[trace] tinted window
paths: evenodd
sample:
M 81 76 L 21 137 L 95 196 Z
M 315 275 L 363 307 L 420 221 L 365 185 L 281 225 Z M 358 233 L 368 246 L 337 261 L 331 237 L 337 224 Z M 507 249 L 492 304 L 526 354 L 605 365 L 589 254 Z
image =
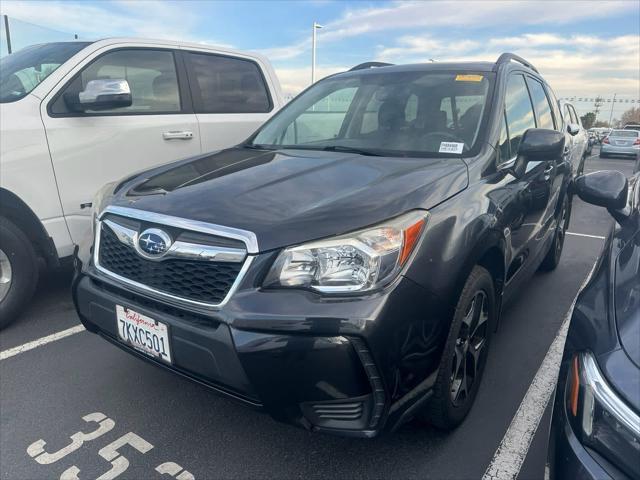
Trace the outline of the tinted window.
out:
M 98 111 L 94 113 L 169 113 L 182 111 L 176 70 L 173 53 L 169 51 L 165 51 L 145 49 L 125 49 L 105 54 L 94 61 L 82 70 L 64 91 L 76 93 L 83 91 L 89 81 L 100 79 L 123 79 L 128 82 L 132 97 L 132 106 Z M 52 107 L 52 113 L 68 113 L 62 94 Z M 88 114 L 93 112 L 87 109 Z
M 527 82 L 529 86 L 534 105 L 535 110 L 538 123 L 538 128 L 553 129 L 555 128 L 550 104 L 543 87 L 541 83 L 528 77 Z
M 194 107 L 197 113 L 265 113 L 271 111 L 271 104 L 267 88 L 259 68 L 255 62 L 241 59 L 209 54 L 189 53 L 188 58 L 190 70 L 190 83 L 194 100 Z
M 523 136 L 526 130 L 536 127 L 533 109 L 523 75 L 514 75 L 509 78 L 505 100 L 507 122 L 510 141 L 510 151 L 516 153 Z
M 364 149 L 385 155 L 439 156 L 445 154 L 464 154 L 477 145 L 484 123 L 484 114 L 493 74 L 461 74 L 456 72 L 386 71 L 360 73 L 334 76 L 319 82 L 292 101 L 263 127 L 254 138 L 254 143 L 266 147 L 319 149 L 337 147 Z M 329 115 L 334 119 L 328 129 Z
M 26 96 L 40 83 L 71 57 L 90 44 L 87 42 L 62 42 L 30 46 L 0 59 L 0 103 L 6 103 L 16 101 Z

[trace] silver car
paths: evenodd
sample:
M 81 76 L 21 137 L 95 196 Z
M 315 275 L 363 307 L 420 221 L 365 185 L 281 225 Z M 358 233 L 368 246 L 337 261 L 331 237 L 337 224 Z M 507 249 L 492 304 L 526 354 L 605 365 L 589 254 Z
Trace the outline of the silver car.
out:
M 632 130 L 615 129 L 606 137 L 602 141 L 600 153 L 600 157 L 607 157 L 611 155 L 620 155 L 638 157 L 640 154 L 640 131 Z

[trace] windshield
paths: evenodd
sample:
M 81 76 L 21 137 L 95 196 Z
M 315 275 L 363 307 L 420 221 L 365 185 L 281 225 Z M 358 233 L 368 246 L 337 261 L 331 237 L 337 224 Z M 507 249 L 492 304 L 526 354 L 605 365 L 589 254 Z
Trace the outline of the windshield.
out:
M 345 149 L 359 150 L 365 153 L 403 156 L 408 155 L 429 156 L 466 153 L 473 148 L 481 133 L 490 84 L 493 80 L 491 73 L 427 72 L 423 71 L 401 72 L 369 72 L 364 74 L 333 77 L 320 82 L 296 98 L 268 122 L 253 139 L 253 145 L 266 148 Z
M 68 59 L 89 44 L 89 42 L 61 42 L 30 46 L 0 59 L 0 103 L 6 103 L 16 101 L 24 97 Z
M 639 136 L 640 132 L 632 130 L 615 130 L 611 132 L 609 136 L 613 137 L 630 138 L 635 138 Z

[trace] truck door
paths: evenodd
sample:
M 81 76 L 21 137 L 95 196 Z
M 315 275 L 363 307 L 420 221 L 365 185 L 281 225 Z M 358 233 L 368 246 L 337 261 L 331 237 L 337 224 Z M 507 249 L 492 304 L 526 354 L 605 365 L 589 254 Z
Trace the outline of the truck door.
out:
M 90 209 L 82 206 L 90 203 L 97 190 L 105 183 L 119 179 L 138 171 L 176 160 L 200 154 L 201 150 L 197 119 L 192 110 L 185 73 L 178 66 L 177 53 L 169 48 L 144 48 L 132 46 L 98 51 L 71 72 L 62 87 L 54 91 L 42 102 L 41 114 L 45 128 L 63 210 L 72 239 L 77 244 L 90 226 Z M 84 91 L 90 81 L 100 79 L 127 80 L 132 96 L 132 106 L 111 109 L 74 111 L 65 98 L 65 94 L 72 96 Z

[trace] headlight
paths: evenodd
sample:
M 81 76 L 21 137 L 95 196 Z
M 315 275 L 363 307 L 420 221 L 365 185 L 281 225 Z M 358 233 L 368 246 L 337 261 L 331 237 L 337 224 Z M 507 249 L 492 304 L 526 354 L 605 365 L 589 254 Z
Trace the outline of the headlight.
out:
M 419 240 L 427 219 L 427 213 L 423 211 L 415 211 L 371 228 L 336 237 L 288 248 L 280 253 L 265 280 L 265 286 L 274 286 L 300 288 L 309 288 L 325 293 L 367 292 L 382 287 L 394 279 L 407 261 Z
M 567 410 L 575 430 L 583 443 L 607 458 L 633 478 L 640 478 L 640 422 L 640 418 L 616 393 L 608 384 L 602 375 L 592 353 L 583 353 L 573 356 L 566 391 Z

